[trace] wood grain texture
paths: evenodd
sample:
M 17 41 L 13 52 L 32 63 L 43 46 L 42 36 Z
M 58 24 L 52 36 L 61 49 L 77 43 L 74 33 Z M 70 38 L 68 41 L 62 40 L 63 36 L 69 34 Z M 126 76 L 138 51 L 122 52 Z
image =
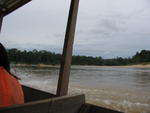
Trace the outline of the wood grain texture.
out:
M 70 68 L 71 64 L 72 56 L 73 45 L 75 32 L 76 24 L 78 9 L 79 4 L 79 0 L 71 0 L 71 2 L 69 14 L 67 26 L 66 32 L 64 45 L 62 59 L 59 75 L 59 78 L 57 92 L 57 96 L 63 96 L 68 94 L 69 77 L 70 73 Z

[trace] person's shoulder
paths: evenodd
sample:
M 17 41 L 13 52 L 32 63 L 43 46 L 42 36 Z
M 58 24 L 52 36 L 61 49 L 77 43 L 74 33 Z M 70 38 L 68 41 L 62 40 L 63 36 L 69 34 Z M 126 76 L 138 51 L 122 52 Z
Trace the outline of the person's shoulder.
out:
M 11 76 L 3 66 L 0 66 L 0 76 L 3 77 L 11 77 Z
M 0 72 L 7 72 L 3 66 L 0 66 Z
M 6 71 L 3 66 L 0 66 L 0 74 L 4 73 Z

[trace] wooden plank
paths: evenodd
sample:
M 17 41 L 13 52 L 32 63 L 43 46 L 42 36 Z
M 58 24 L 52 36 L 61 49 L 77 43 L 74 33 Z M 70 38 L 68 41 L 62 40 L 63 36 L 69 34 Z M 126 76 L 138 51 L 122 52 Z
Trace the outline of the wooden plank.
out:
M 91 106 L 90 104 L 86 104 L 85 102 L 85 104 L 81 106 L 80 111 L 77 113 L 89 113 Z
M 1 31 L 3 19 L 3 17 L 0 13 L 0 33 Z
M 49 113 L 78 113 L 82 105 L 85 104 L 85 96 L 83 95 L 77 95 L 75 96 L 70 96 L 60 97 L 52 99 L 52 103 L 50 109 L 49 108 Z
M 113 110 L 106 108 L 94 105 L 90 104 L 84 104 L 82 107 L 80 112 L 78 113 L 124 113 L 122 112 Z
M 4 16 L 5 16 L 17 9 L 21 7 L 27 3 L 31 1 L 32 0 L 21 0 L 21 1 L 11 7 L 5 12 Z
M 11 107 L 0 108 L 0 113 L 78 113 L 78 112 L 81 107 L 85 102 L 85 96 L 83 95 L 77 95 L 73 96 L 67 96 L 57 97 L 52 99 L 48 99 L 39 101 L 31 102 L 19 105 L 9 106 Z
M 52 99 L 46 99 L 48 100 L 36 101 L 37 102 L 32 102 L 25 104 L 12 106 L 10 107 L 0 108 L 0 113 L 48 113 L 49 111 L 50 106 L 52 101 L 50 100 Z
M 79 0 L 72 0 L 71 3 L 70 8 L 68 21 L 67 26 L 66 32 L 64 45 L 62 59 L 59 75 L 58 85 L 57 90 L 57 96 L 62 96 L 67 95 L 68 91 L 69 80 L 70 70 L 72 56 L 72 52 L 74 39 L 76 24 L 78 9 L 79 4 Z
M 3 2 L 5 3 L 3 4 L 1 4 L 0 8 L 0 12 L 4 13 L 3 14 L 3 16 L 5 16 L 17 9 L 21 7 L 27 3 L 31 1 L 32 0 L 8 0 Z
M 29 102 L 41 100 L 45 99 L 52 98 L 56 97 L 56 95 L 43 91 L 29 87 L 25 86 L 22 86 L 24 92 L 25 102 Z

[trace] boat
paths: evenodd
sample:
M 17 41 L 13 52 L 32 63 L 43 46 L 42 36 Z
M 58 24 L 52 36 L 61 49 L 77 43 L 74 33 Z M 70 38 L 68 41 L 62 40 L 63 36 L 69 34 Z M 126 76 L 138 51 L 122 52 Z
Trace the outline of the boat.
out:
M 79 0 L 71 0 L 71 2 L 68 20 L 65 38 L 61 64 L 58 83 L 57 90 L 56 94 L 54 94 L 37 89 L 22 85 L 23 90 L 24 94 L 25 102 L 24 104 L 10 106 L 8 107 L 0 108 L 0 113 L 121 113 L 123 112 L 113 110 L 106 108 L 87 103 L 86 104 L 85 96 L 84 94 L 76 95 L 68 95 L 69 78 L 72 54 L 73 43 L 76 25 L 77 15 L 79 3 Z M 0 27 L 1 29 L 3 19 L 4 17 L 31 1 L 32 0 L 0 0 Z

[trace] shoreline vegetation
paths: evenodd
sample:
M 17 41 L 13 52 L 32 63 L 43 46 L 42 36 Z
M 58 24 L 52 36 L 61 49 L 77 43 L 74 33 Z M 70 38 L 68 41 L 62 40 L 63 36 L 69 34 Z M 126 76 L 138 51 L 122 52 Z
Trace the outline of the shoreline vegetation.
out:
M 72 65 L 92 66 L 116 66 L 123 67 L 121 66 L 128 67 L 150 67 L 150 51 L 148 50 L 140 50 L 142 51 L 138 52 L 133 56 L 128 58 L 124 58 L 120 57 L 108 59 L 103 59 L 100 55 L 99 57 L 87 56 L 83 56 L 77 55 L 72 57 Z M 61 54 L 51 53 L 53 52 L 43 50 L 39 51 L 35 49 L 31 51 L 21 50 L 19 50 L 15 48 L 13 49 L 9 49 L 7 50 L 8 54 L 9 60 L 12 64 L 13 65 L 28 65 L 32 66 L 33 65 L 42 67 L 49 66 L 53 66 L 59 67 L 61 60 Z
M 97 66 L 100 67 L 113 67 L 126 68 L 150 68 L 150 64 L 137 64 L 135 65 L 127 65 L 113 66 Z M 58 68 L 61 66 L 59 65 L 53 65 L 39 64 L 33 64 L 35 65 L 31 64 L 11 64 L 11 66 L 29 66 L 42 67 L 54 67 Z M 84 67 L 96 66 L 94 65 L 72 65 L 72 67 L 79 66 L 86 66 Z

